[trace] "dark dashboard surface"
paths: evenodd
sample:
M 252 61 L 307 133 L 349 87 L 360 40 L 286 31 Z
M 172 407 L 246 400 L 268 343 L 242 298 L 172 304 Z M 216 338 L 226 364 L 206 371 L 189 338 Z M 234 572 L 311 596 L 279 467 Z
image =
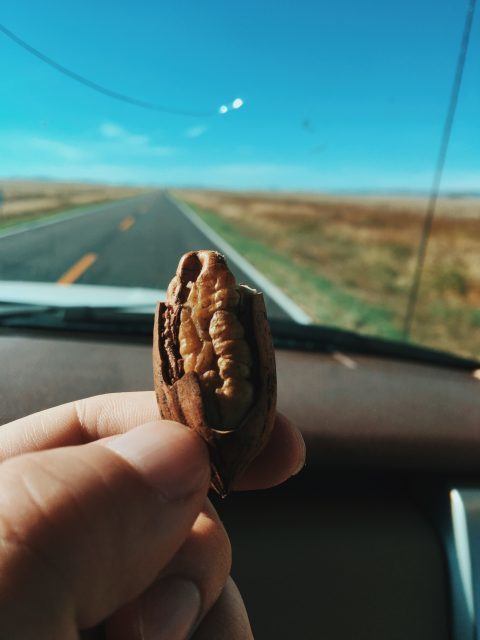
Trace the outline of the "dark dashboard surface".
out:
M 480 380 L 469 370 L 452 369 L 392 359 L 335 352 L 330 354 L 276 349 L 279 408 L 301 429 L 308 441 L 315 461 L 328 465 L 357 465 L 380 468 L 406 468 L 424 470 L 475 472 L 480 465 Z M 112 392 L 153 389 L 150 346 L 124 338 L 97 338 L 87 335 L 33 335 L 26 332 L 4 331 L 0 336 L 0 389 L 1 395 L 0 424 L 39 410 L 83 397 Z

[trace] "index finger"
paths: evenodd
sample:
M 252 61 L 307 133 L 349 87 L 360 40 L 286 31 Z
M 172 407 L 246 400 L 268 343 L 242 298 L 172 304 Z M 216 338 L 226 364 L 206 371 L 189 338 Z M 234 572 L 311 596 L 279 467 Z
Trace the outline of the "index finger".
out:
M 0 462 L 8 458 L 27 452 L 81 444 L 121 434 L 138 425 L 160 419 L 154 391 L 109 394 L 87 398 L 39 412 L 0 427 Z M 299 431 L 292 426 L 283 416 L 277 415 L 275 426 L 269 441 L 266 446 L 234 488 L 242 490 L 266 488 L 279 484 L 298 471 L 303 465 L 305 457 L 305 447 Z

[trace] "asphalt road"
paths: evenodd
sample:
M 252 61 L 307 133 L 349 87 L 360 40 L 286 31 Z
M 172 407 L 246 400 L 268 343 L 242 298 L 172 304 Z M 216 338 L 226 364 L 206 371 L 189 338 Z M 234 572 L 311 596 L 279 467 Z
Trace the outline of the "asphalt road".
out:
M 0 238 L 0 280 L 56 282 L 165 289 L 176 269 L 179 257 L 187 251 L 199 249 L 220 249 L 162 192 L 156 192 L 112 203 L 104 204 L 45 226 L 33 227 L 19 233 L 15 232 Z M 270 316 L 285 318 L 290 316 L 265 292 L 267 308 Z M 257 283 L 234 264 L 228 261 L 238 281 L 260 289 Z

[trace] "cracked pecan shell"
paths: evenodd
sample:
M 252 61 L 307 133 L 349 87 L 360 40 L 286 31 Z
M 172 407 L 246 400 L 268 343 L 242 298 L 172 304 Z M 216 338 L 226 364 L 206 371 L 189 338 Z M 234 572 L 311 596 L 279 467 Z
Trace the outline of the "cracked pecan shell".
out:
M 237 479 L 261 450 L 269 438 L 274 423 L 276 403 L 276 377 L 274 352 L 262 294 L 246 286 L 237 284 L 222 255 L 213 251 L 195 251 L 184 255 L 181 259 L 175 276 L 168 287 L 166 302 L 158 304 L 155 319 L 153 349 L 153 364 L 156 395 L 162 417 L 180 422 L 199 433 L 209 446 L 212 472 L 212 485 L 220 495 L 225 496 Z

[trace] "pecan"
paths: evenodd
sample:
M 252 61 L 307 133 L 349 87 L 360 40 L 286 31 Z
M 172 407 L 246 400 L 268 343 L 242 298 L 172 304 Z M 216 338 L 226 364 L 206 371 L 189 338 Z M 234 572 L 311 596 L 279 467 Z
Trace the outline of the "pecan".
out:
M 162 417 L 181 422 L 198 433 L 209 445 L 212 471 L 212 485 L 222 496 L 226 495 L 234 482 L 263 448 L 273 428 L 276 400 L 276 378 L 274 353 L 262 294 L 246 286 L 237 284 L 222 255 L 213 251 L 196 251 L 184 255 L 181 259 L 175 276 L 168 287 L 166 303 L 158 303 L 155 319 L 153 356 L 155 389 Z

